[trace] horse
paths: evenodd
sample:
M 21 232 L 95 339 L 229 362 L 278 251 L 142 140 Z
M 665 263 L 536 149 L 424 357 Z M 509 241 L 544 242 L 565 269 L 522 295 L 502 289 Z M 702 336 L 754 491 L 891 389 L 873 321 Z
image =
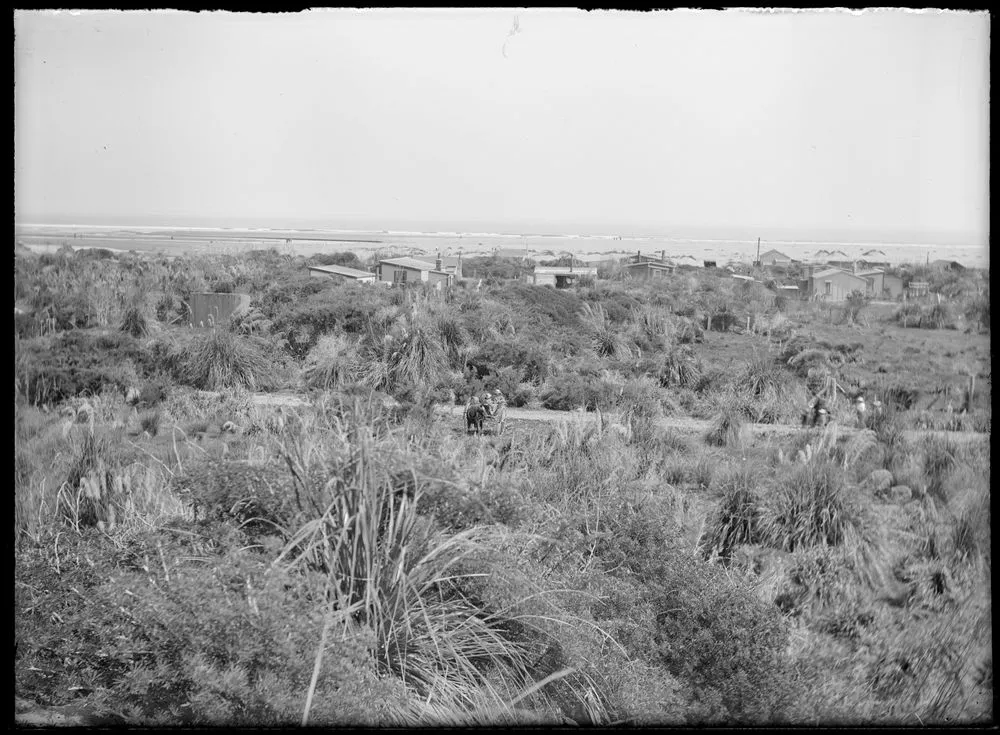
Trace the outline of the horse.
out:
M 465 415 L 467 432 L 473 431 L 476 433 L 481 434 L 483 430 L 483 425 L 488 415 L 486 407 L 478 403 L 474 403 L 466 406 Z

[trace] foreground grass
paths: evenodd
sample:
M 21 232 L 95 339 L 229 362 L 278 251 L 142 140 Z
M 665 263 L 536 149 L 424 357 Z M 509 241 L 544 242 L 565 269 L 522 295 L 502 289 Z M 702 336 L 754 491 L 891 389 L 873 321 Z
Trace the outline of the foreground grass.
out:
M 15 320 L 15 692 L 44 704 L 84 703 L 130 724 L 342 725 L 613 724 L 976 724 L 992 720 L 989 443 L 909 434 L 918 427 L 990 430 L 989 367 L 979 344 L 957 342 L 943 311 L 919 328 L 920 344 L 896 344 L 917 330 L 881 320 L 840 324 L 831 309 L 778 313 L 758 291 L 738 289 L 715 273 L 682 274 L 659 290 L 600 283 L 570 292 L 520 286 L 444 294 L 334 287 L 301 275 L 301 265 L 270 252 L 239 259 L 91 262 L 66 254 L 45 263 L 17 259 L 16 295 L 36 310 Z M 499 386 L 513 405 L 598 411 L 598 420 L 478 438 L 436 421 L 433 405 Z M 188 294 L 225 281 L 255 293 L 252 311 L 209 332 L 182 329 Z M 815 390 L 835 394 L 832 424 L 760 447 L 747 423 L 794 424 Z M 843 437 L 836 426 L 851 423 L 850 397 L 863 391 L 886 406 L 865 431 Z M 308 391 L 309 405 L 297 411 L 255 405 L 248 391 L 271 388 Z M 703 437 L 662 432 L 658 419 L 678 415 L 710 420 Z M 753 312 L 751 333 L 733 332 L 743 311 Z M 134 293 L 159 291 L 154 315 Z
M 158 462 L 144 445 L 100 426 L 70 425 L 23 406 L 17 416 L 16 691 L 50 705 L 80 698 L 133 724 L 361 724 L 376 725 L 593 722 L 597 723 L 978 722 L 991 718 L 991 675 L 988 579 L 988 454 L 975 447 L 925 446 L 917 466 L 932 470 L 923 499 L 892 507 L 865 489 L 844 458 L 864 453 L 828 434 L 802 451 L 745 457 L 746 447 L 703 449 L 671 436 L 575 423 L 520 437 L 465 438 L 418 412 L 400 419 L 376 404 L 330 395 L 286 419 L 281 430 L 230 438 L 225 455 L 197 449 Z M 711 476 L 688 471 L 705 451 L 715 452 Z

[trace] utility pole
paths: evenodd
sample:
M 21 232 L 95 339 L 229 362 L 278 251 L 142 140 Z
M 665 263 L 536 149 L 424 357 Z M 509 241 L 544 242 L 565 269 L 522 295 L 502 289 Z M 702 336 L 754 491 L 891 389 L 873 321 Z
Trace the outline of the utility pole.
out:
M 757 257 L 755 263 L 755 265 L 759 267 L 760 263 L 760 237 L 758 237 L 757 250 Z

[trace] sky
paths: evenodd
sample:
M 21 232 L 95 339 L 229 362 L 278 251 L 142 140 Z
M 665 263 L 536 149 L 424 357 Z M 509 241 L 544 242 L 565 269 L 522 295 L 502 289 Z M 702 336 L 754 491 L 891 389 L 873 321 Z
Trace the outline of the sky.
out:
M 620 231 L 774 238 L 778 235 L 863 241 L 987 243 L 989 232 L 989 16 L 986 12 L 908 11 L 595 11 L 524 9 L 394 10 L 314 10 L 291 14 L 159 11 L 15 11 L 15 220 L 19 223 L 95 223 L 248 226 L 418 225 L 447 231 L 478 226 L 509 232 L 532 223 L 564 232 Z

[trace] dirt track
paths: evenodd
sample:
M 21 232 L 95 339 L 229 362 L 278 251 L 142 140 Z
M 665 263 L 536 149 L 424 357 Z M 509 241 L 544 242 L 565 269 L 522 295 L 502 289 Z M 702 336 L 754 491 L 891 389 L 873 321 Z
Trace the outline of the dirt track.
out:
M 564 422 L 588 423 L 597 421 L 598 414 L 589 412 L 537 409 L 507 408 L 507 417 L 512 426 L 527 422 L 555 423 Z M 711 427 L 712 421 L 687 417 L 664 417 L 658 422 L 660 427 L 689 435 L 705 435 Z M 787 424 L 755 424 L 747 424 L 754 438 L 772 438 L 793 436 L 803 431 L 801 425 Z M 936 435 L 948 438 L 958 442 L 970 442 L 980 439 L 989 440 L 990 434 L 969 432 L 931 431 L 920 431 L 913 430 L 904 432 L 904 436 L 912 442 L 930 435 Z M 452 419 L 460 426 L 463 421 L 463 408 L 459 406 L 438 406 L 439 413 Z M 867 433 L 875 436 L 870 430 L 834 423 L 840 435 L 847 437 Z M 604 414 L 607 420 L 614 421 L 614 415 Z
M 511 407 L 507 409 L 508 420 L 513 427 L 534 423 L 581 422 L 586 423 L 597 421 L 598 414 L 590 412 L 516 408 Z M 659 422 L 660 427 L 688 435 L 705 435 L 713 423 L 709 420 L 686 417 L 664 417 Z M 908 430 L 903 432 L 907 440 L 914 441 L 933 435 L 959 442 L 972 442 L 978 440 L 989 440 L 991 434 L 963 431 Z M 260 406 L 302 407 L 309 404 L 308 397 L 288 392 L 270 394 L 254 394 L 252 398 L 254 404 Z M 799 424 L 755 424 L 747 424 L 754 439 L 762 439 L 794 436 L 803 430 Z M 457 427 L 464 426 L 463 407 L 439 405 L 436 410 L 440 415 L 454 421 Z M 834 422 L 840 436 L 849 437 L 861 433 L 872 433 L 854 426 Z M 605 418 L 611 421 L 615 420 L 614 414 L 605 414 Z

